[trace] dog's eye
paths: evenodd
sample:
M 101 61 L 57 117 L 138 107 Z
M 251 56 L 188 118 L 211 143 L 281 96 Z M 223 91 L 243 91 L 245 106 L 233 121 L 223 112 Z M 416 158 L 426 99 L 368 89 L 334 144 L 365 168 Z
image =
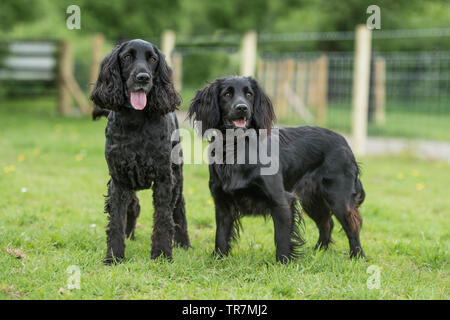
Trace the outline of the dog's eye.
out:
M 124 58 L 124 60 L 129 61 L 131 60 L 132 56 L 128 54 L 129 55 L 125 55 Z
M 156 62 L 156 58 L 154 57 L 150 57 L 149 60 L 151 63 L 155 63 Z
M 247 94 L 246 92 L 246 96 L 249 100 L 252 96 L 252 94 L 248 92 Z
M 230 96 L 232 96 L 230 92 L 228 92 L 224 94 L 224 97 L 228 99 L 232 97 Z

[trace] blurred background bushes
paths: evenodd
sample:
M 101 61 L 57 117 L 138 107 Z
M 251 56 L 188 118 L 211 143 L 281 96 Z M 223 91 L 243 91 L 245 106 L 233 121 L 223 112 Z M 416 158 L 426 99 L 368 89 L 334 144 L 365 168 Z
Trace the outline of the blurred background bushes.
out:
M 334 31 L 353 31 L 356 24 L 365 23 L 368 16 L 366 10 L 369 5 L 376 4 L 381 8 L 381 29 L 408 29 L 448 27 L 450 19 L 450 6 L 448 0 L 384 0 L 380 1 L 362 0 L 331 1 L 327 0 L 287 0 L 283 1 L 263 0 L 232 0 L 222 1 L 200 0 L 98 0 L 94 1 L 86 0 L 1 0 L 0 5 L 0 40 L 35 39 L 72 39 L 75 58 L 75 76 L 83 90 L 88 86 L 88 73 L 90 58 L 90 36 L 95 33 L 102 33 L 108 41 L 104 48 L 104 55 L 121 39 L 143 38 L 159 45 L 161 32 L 166 29 L 172 29 L 180 36 L 198 35 L 239 34 L 254 28 L 258 33 L 282 33 Z M 183 71 L 183 82 L 185 87 L 195 88 L 204 84 L 205 79 L 211 80 L 212 75 L 238 73 L 237 55 L 229 54 L 218 50 L 202 53 L 198 52 L 184 56 Z M 280 52 L 291 51 L 353 51 L 353 41 L 304 41 L 300 42 L 264 43 L 259 46 L 260 51 Z M 373 41 L 374 50 L 382 51 L 409 50 L 413 51 L 432 50 L 450 50 L 450 42 L 437 38 L 425 38 L 418 42 L 407 39 Z M 77 4 L 81 10 L 81 30 L 66 29 L 67 6 Z M 225 44 L 238 47 L 239 41 Z

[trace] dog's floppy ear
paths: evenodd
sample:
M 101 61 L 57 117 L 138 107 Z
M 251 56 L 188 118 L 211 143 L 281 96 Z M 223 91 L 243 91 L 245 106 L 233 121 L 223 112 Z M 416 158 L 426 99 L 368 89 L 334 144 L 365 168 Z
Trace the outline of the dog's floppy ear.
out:
M 201 131 L 202 137 L 206 130 L 211 129 L 218 128 L 220 121 L 221 114 L 220 113 L 218 98 L 219 92 L 219 88 L 220 78 L 214 82 L 209 84 L 202 89 L 197 91 L 195 96 L 192 100 L 188 112 L 188 116 L 190 120 L 199 121 L 201 125 L 202 130 Z
M 270 134 L 270 132 L 276 119 L 272 103 L 268 96 L 264 92 L 255 79 L 249 77 L 249 81 L 251 82 L 253 91 L 255 95 L 254 100 L 254 107 L 252 120 L 255 127 L 255 129 L 266 129 L 268 134 Z
M 89 98 L 94 102 L 97 107 L 110 110 L 117 111 L 119 107 L 125 103 L 124 88 L 124 84 L 122 80 L 118 56 L 122 48 L 127 42 L 117 46 L 109 55 L 107 55 L 102 62 L 98 77 L 93 90 Z
M 168 65 L 163 54 L 155 47 L 155 50 L 158 55 L 159 60 L 157 68 L 156 68 L 153 82 L 153 86 L 148 95 L 148 100 L 147 104 L 149 112 L 155 112 L 161 114 L 165 114 L 176 110 L 181 103 L 181 99 L 174 87 L 172 79 L 172 70 Z

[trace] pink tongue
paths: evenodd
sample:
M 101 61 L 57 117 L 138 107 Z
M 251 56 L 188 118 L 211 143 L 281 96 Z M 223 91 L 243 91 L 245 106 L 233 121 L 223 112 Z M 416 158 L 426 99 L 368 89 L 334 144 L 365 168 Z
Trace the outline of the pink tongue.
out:
M 130 92 L 130 102 L 133 108 L 137 110 L 142 110 L 145 108 L 147 100 L 146 93 L 143 91 L 138 91 L 134 92 Z
M 242 119 L 237 119 L 239 120 L 234 120 L 233 123 L 236 127 L 245 127 L 246 123 L 246 120 Z

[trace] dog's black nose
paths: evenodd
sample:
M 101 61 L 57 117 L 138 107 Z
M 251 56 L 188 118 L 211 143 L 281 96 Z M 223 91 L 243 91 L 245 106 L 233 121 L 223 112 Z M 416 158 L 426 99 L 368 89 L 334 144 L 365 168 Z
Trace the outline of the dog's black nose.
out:
M 136 79 L 140 82 L 149 82 L 150 80 L 150 75 L 147 73 L 139 73 L 136 75 Z
M 248 106 L 245 104 L 238 104 L 235 106 L 235 110 L 239 112 L 246 113 L 248 110 Z

